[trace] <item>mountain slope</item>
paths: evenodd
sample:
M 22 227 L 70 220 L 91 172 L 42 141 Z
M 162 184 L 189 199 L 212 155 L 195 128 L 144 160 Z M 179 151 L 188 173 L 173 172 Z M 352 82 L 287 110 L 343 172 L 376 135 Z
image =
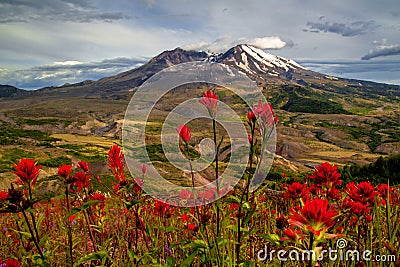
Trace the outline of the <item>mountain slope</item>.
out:
M 307 70 L 292 60 L 272 55 L 249 45 L 238 45 L 221 54 L 208 54 L 204 52 L 186 51 L 179 48 L 163 52 L 152 59 L 146 64 L 138 68 L 96 81 L 84 81 L 80 83 L 58 87 L 50 87 L 28 92 L 12 88 L 3 91 L 5 96 L 0 101 L 0 126 L 3 121 L 7 127 L 20 128 L 27 130 L 38 130 L 51 133 L 64 133 L 105 136 L 115 138 L 121 138 L 121 127 L 128 102 L 135 89 L 150 77 L 164 68 L 181 63 L 195 61 L 208 61 L 226 64 L 246 74 L 258 84 L 267 98 L 272 104 L 279 118 L 277 153 L 285 158 L 294 162 L 311 165 L 325 160 L 341 164 L 352 162 L 364 163 L 374 161 L 381 154 L 400 153 L 400 136 L 398 132 L 400 125 L 400 86 L 338 78 Z M 187 91 L 182 90 L 158 104 L 157 114 L 162 115 L 177 102 L 186 100 L 189 95 Z M 221 100 L 227 103 L 237 103 L 235 98 L 228 94 L 221 94 Z M 190 92 L 190 96 L 200 96 L 204 88 L 197 88 Z M 241 106 L 241 114 L 249 109 Z
M 147 63 L 137 68 L 110 77 L 106 77 L 96 81 L 89 80 L 74 84 L 70 84 L 58 87 L 48 87 L 33 91 L 29 91 L 14 93 L 3 90 L 8 97 L 13 96 L 22 98 L 26 97 L 33 98 L 36 96 L 42 98 L 58 98 L 73 97 L 115 99 L 129 99 L 130 94 L 129 91 L 138 87 L 151 76 L 160 71 L 173 65 L 193 61 L 207 61 L 216 62 L 228 65 L 246 74 L 250 78 L 265 88 L 272 85 L 288 85 L 303 86 L 319 90 L 348 95 L 356 94 L 363 95 L 367 97 L 382 96 L 388 97 L 395 100 L 400 98 L 400 86 L 383 84 L 349 79 L 344 79 L 322 74 L 308 70 L 292 60 L 270 54 L 264 51 L 249 45 L 242 44 L 236 46 L 221 54 L 209 54 L 205 52 L 191 51 L 186 51 L 180 48 L 163 52 L 153 58 Z
M 121 99 L 119 98 L 127 99 L 129 91 L 139 86 L 150 77 L 156 73 L 166 68 L 177 64 L 194 61 L 201 61 L 206 59 L 208 55 L 204 52 L 190 51 L 185 51 L 181 48 L 177 48 L 170 51 L 165 51 L 152 59 L 147 63 L 139 67 L 110 77 L 106 77 L 96 81 L 87 81 L 75 84 L 58 87 L 51 87 L 40 89 L 35 92 L 35 95 L 50 97 L 79 97 L 92 98 Z
M 296 82 L 295 78 L 299 78 L 298 82 L 302 83 L 300 79 L 310 75 L 312 75 L 320 78 L 324 76 L 307 70 L 296 62 L 292 60 L 273 55 L 257 48 L 243 44 L 242 45 L 238 45 L 230 49 L 226 52 L 213 58 L 215 62 L 222 63 L 233 67 L 247 74 L 251 78 L 256 80 L 261 78 L 271 83 L 281 84 L 290 81 Z
M 28 94 L 27 93 L 27 91 L 17 88 L 13 86 L 7 85 L 1 85 L 0 83 L 0 99 L 3 98 L 7 98 L 20 96 Z

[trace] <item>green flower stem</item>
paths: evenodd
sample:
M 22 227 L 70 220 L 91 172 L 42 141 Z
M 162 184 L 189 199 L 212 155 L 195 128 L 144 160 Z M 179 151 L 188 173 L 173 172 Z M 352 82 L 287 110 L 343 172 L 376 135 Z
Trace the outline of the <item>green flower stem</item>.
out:
M 66 221 L 67 226 L 67 230 L 68 242 L 69 251 L 67 254 L 67 262 L 69 261 L 70 266 L 72 267 L 73 265 L 73 250 L 72 231 L 71 226 L 69 223 L 68 217 Z M 67 213 L 68 215 L 70 211 L 69 194 L 69 186 L 67 183 L 65 193 L 66 195 L 67 209 Z
M 240 256 L 241 236 L 241 230 L 242 224 L 240 216 L 241 216 L 244 197 L 246 197 L 246 201 L 248 201 L 249 195 L 250 180 L 252 173 L 253 156 L 254 150 L 254 143 L 255 125 L 251 123 L 250 125 L 251 129 L 250 153 L 249 158 L 249 171 L 248 176 L 245 182 L 246 184 L 241 196 L 238 210 L 237 229 L 237 233 L 238 233 L 237 237 L 236 254 L 237 265 L 241 264 L 240 263 Z
M 216 183 L 217 193 L 219 196 L 220 189 L 219 180 L 218 182 L 219 174 L 218 155 L 219 154 L 217 142 L 216 123 L 215 119 L 214 117 L 212 121 L 213 129 L 213 139 L 214 143 L 215 159 L 215 179 Z M 220 233 L 220 211 L 219 202 L 217 198 L 216 205 L 216 236 L 219 237 Z
M 28 218 L 24 209 L 21 207 L 23 215 L 28 227 L 28 229 L 32 237 L 32 239 L 38 251 L 38 252 L 42 259 L 44 259 L 44 256 L 37 240 L 34 234 L 34 232 L 31 226 Z
M 308 247 L 309 251 L 312 251 L 313 250 L 314 240 L 314 235 L 311 231 L 310 233 L 309 248 Z M 312 267 L 312 264 L 313 260 L 311 257 L 307 265 L 307 267 Z
M 34 231 L 36 235 L 37 244 L 38 243 L 40 243 L 40 240 L 36 224 L 36 220 L 34 215 L 33 212 L 29 211 L 29 213 L 32 219 L 32 223 Z M 33 200 L 32 193 L 31 185 L 29 182 L 28 186 L 29 200 L 29 208 L 33 209 L 33 203 L 32 205 Z

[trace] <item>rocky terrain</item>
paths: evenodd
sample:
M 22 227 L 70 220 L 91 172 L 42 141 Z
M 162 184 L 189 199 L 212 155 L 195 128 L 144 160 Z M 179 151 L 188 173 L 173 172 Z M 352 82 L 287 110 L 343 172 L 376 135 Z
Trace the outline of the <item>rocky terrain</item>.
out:
M 194 61 L 208 61 L 226 64 L 244 73 L 258 84 L 279 117 L 276 167 L 288 171 L 298 170 L 303 171 L 323 161 L 329 161 L 341 165 L 352 163 L 366 163 L 371 162 L 381 155 L 400 153 L 400 135 L 398 131 L 400 124 L 400 86 L 338 78 L 307 70 L 292 60 L 278 57 L 247 45 L 238 45 L 221 54 L 216 54 L 178 49 L 163 52 L 141 67 L 110 77 L 106 77 L 96 81 L 85 81 L 75 84 L 58 87 L 49 87 L 33 91 L 27 91 L 5 85 L 0 86 L 0 176 L 9 176 L 11 162 L 20 156 L 37 158 L 43 162 L 66 154 L 68 159 L 74 160 L 82 156 L 93 162 L 102 160 L 109 145 L 120 142 L 121 132 L 125 110 L 131 97 L 139 86 L 151 76 L 163 69 L 176 64 Z M 171 98 L 177 103 L 187 99 L 188 88 L 176 91 L 173 97 L 162 99 L 157 106 L 160 115 L 172 105 Z M 157 136 L 161 126 L 162 115 L 156 117 L 149 139 L 158 142 L 153 136 Z M 197 86 L 190 93 L 190 97 L 200 96 L 205 87 Z M 220 99 L 227 102 L 236 100 L 229 92 L 220 95 Z M 245 107 L 241 107 L 241 111 L 246 111 Z

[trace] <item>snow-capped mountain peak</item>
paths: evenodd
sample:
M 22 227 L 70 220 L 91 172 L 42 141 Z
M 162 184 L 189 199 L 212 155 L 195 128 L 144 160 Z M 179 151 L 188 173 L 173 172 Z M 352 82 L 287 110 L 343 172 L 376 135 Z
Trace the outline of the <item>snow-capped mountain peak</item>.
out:
M 213 58 L 213 61 L 233 66 L 251 76 L 260 75 L 270 77 L 283 77 L 290 80 L 292 74 L 297 71 L 307 70 L 306 69 L 293 60 L 273 55 L 250 45 L 245 44 L 241 44 L 230 49 L 225 53 Z

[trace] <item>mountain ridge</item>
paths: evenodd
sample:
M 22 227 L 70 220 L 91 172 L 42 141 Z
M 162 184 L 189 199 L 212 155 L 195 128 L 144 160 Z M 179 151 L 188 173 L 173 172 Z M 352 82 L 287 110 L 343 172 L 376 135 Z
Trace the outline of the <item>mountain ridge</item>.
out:
M 343 85 L 355 88 L 365 85 L 374 86 L 379 88 L 384 87 L 397 88 L 400 92 L 400 86 L 353 79 L 341 78 L 312 71 L 305 68 L 293 60 L 274 55 L 252 46 L 245 44 L 239 44 L 223 53 L 217 54 L 212 54 L 202 51 L 188 51 L 178 47 L 172 50 L 164 51 L 154 57 L 145 64 L 141 66 L 112 76 L 104 77 L 96 81 L 88 80 L 73 84 L 68 84 L 60 86 L 50 86 L 31 91 L 16 88 L 17 90 L 13 94 L 7 93 L 0 94 L 0 98 L 19 98 L 40 96 L 41 97 L 53 97 L 64 96 L 92 98 L 105 98 L 118 99 L 127 97 L 127 92 L 134 90 L 150 77 L 156 73 L 166 68 L 177 64 L 195 61 L 207 61 L 225 64 L 235 68 L 244 73 L 251 79 L 263 86 L 268 84 L 309 86 L 318 89 L 324 88 L 326 84 L 343 86 Z
M 31 151 L 42 151 L 60 154 L 58 150 L 65 143 L 71 143 L 72 149 L 82 136 L 89 140 L 101 137 L 116 141 L 121 139 L 122 126 L 126 109 L 133 93 L 143 82 L 156 73 L 174 64 L 195 61 L 210 61 L 229 65 L 248 75 L 259 86 L 266 98 L 272 105 L 279 120 L 277 128 L 277 154 L 285 160 L 278 159 L 282 168 L 287 168 L 287 160 L 299 167 L 313 166 L 326 160 L 340 165 L 350 163 L 367 163 L 375 161 L 377 157 L 383 154 L 400 153 L 400 136 L 397 131 L 400 126 L 400 86 L 334 77 L 305 69 L 294 61 L 273 55 L 246 45 L 238 45 L 220 54 L 184 50 L 180 48 L 162 52 L 140 67 L 112 76 L 93 81 L 89 80 L 57 87 L 48 87 L 33 91 L 26 91 L 13 87 L 8 87 L 0 101 L 0 131 L 3 131 L 3 140 L 9 147 L 0 147 L 0 154 L 12 156 L 14 148 L 20 149 L 19 144 L 24 144 Z M 179 88 L 159 101 L 154 111 L 154 117 L 149 127 L 149 146 L 158 153 L 161 145 L 155 140 L 162 116 L 166 115 L 173 107 L 190 97 L 200 96 L 208 86 L 194 84 L 193 87 Z M 249 110 L 228 90 L 221 89 L 220 100 L 238 109 L 238 114 L 245 114 Z M 63 141 L 52 141 L 46 134 L 64 138 Z M 80 141 L 83 148 L 87 145 L 86 141 Z M 201 134 L 208 134 L 203 128 Z M 69 147 L 65 153 L 72 153 Z

